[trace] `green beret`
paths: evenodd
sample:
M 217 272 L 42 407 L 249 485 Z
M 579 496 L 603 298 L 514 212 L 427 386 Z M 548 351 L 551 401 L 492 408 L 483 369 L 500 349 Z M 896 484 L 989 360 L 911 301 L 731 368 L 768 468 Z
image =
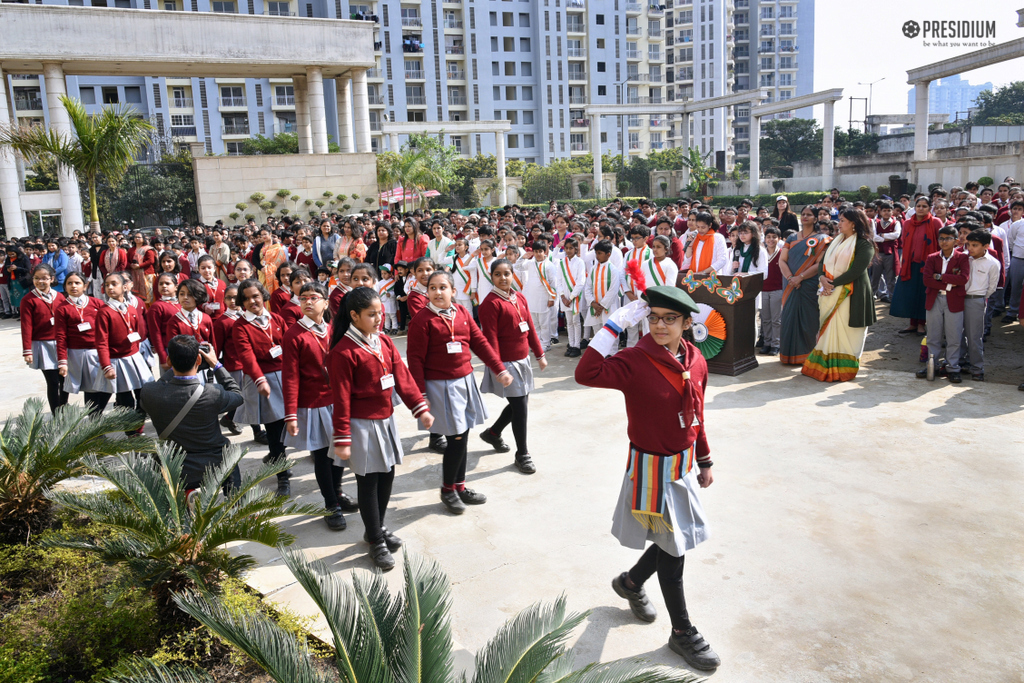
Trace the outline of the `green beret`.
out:
M 664 308 L 686 314 L 691 314 L 699 312 L 699 308 L 690 295 L 680 288 L 673 286 L 664 285 L 647 288 L 642 297 L 651 307 Z

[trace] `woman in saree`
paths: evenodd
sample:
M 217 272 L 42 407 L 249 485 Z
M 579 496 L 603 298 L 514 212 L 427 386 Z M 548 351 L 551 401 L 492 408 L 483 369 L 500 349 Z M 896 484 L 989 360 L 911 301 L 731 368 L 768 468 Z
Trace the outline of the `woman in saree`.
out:
M 928 255 L 938 250 L 938 240 L 937 233 L 944 223 L 932 214 L 929 199 L 923 196 L 917 199 L 914 206 L 914 213 L 904 220 L 902 230 L 902 252 L 899 276 L 895 284 L 890 311 L 890 316 L 910 319 L 908 327 L 898 333 L 924 335 L 926 322 L 926 290 L 921 272 Z
M 871 239 L 871 229 L 868 217 L 860 209 L 848 209 L 841 212 L 839 222 L 839 234 L 831 242 L 818 268 L 820 290 L 819 305 L 820 328 L 815 346 L 802 368 L 802 374 L 824 382 L 851 380 L 856 376 L 864 346 L 867 328 L 876 321 L 868 270 L 875 255 L 875 247 Z
M 817 266 L 827 246 L 828 238 L 819 234 L 815 225 L 816 214 L 813 206 L 806 206 L 800 214 L 801 230 L 788 238 L 780 253 L 779 262 L 781 272 L 787 284 L 783 293 L 780 347 L 780 362 L 789 365 L 803 365 L 814 346 L 819 325 L 817 294 Z
M 266 241 L 261 253 L 263 278 L 264 284 L 268 291 L 273 292 L 279 288 L 277 277 L 278 266 L 288 261 L 288 253 L 286 248 L 281 244 L 279 238 L 272 232 L 266 231 Z
M 156 251 L 146 243 L 145 236 L 141 233 L 136 233 L 133 237 L 133 245 L 128 251 L 127 255 L 130 266 L 133 285 L 133 294 L 148 306 L 153 300 L 153 282 L 155 275 Z

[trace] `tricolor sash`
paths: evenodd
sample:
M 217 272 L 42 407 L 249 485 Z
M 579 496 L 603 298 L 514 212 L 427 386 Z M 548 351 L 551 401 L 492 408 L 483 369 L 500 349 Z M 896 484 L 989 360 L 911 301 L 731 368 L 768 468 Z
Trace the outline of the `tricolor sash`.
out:
M 647 529 L 655 533 L 672 533 L 674 530 L 669 520 L 665 518 L 665 499 L 669 484 L 682 478 L 693 469 L 693 445 L 683 452 L 668 456 L 662 456 L 644 453 L 631 444 L 627 466 L 627 475 L 631 482 L 631 507 L 633 517 Z
M 569 258 L 564 258 L 559 261 L 560 266 L 564 280 L 571 290 L 576 288 L 576 282 L 568 263 Z M 574 314 L 579 314 L 579 301 L 580 297 L 577 296 L 571 300 L 570 311 Z
M 453 265 L 453 269 L 458 276 L 464 281 L 464 285 L 462 289 L 462 293 L 467 295 L 470 293 L 471 283 L 471 277 L 462 261 L 461 257 L 455 259 Z
M 548 293 L 550 297 L 555 297 L 555 291 L 544 274 L 543 270 L 543 262 L 537 262 L 535 261 L 538 272 L 539 277 L 543 285 Z
M 611 286 L 611 270 L 608 264 L 599 264 L 597 268 L 593 271 L 593 287 L 596 301 L 599 302 L 606 296 Z M 590 309 L 591 315 L 596 315 L 592 307 Z
M 656 259 L 652 258 L 646 262 L 647 268 L 651 275 L 653 280 L 653 285 L 649 284 L 647 286 L 658 286 L 667 284 L 667 277 L 663 269 L 660 264 Z

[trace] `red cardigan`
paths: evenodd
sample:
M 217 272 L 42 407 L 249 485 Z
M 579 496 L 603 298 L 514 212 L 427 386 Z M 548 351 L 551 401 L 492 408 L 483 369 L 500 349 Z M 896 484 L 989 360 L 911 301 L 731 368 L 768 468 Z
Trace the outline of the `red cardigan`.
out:
M 931 310 L 940 292 L 944 290 L 949 285 L 953 285 L 952 289 L 945 294 L 950 312 L 963 312 L 966 290 L 965 286 L 969 279 L 970 269 L 970 257 L 966 253 L 954 251 L 941 280 L 935 280 L 932 275 L 942 273 L 943 258 L 940 252 L 931 253 L 927 258 L 922 269 L 923 282 L 926 289 L 926 309 Z
M 350 419 L 355 418 L 380 420 L 389 418 L 393 414 L 392 391 L 396 390 L 404 403 L 412 408 L 413 417 L 418 417 L 428 410 L 427 403 L 391 340 L 386 335 L 380 335 L 382 353 L 386 366 L 386 371 L 380 361 L 347 337 L 343 337 L 331 350 L 328 357 L 328 373 L 330 377 L 334 407 L 333 414 L 335 445 L 351 445 Z M 381 389 L 381 378 L 386 374 L 392 374 L 396 383 L 393 388 Z
M 55 333 L 58 364 L 62 366 L 67 364 L 68 349 L 92 349 L 96 348 L 95 338 L 96 320 L 99 310 L 106 305 L 98 299 L 89 297 L 86 306 L 80 310 L 72 303 L 66 299 L 56 311 L 56 328 Z M 83 323 L 88 323 L 91 328 L 85 331 L 79 331 L 78 326 Z
M 181 308 L 176 300 L 171 302 L 156 301 L 152 304 L 146 314 L 147 328 L 150 333 L 149 337 L 153 350 L 158 354 L 160 365 L 165 366 L 169 365 L 167 354 L 167 340 L 164 336 L 169 322 Z
M 223 315 L 214 321 L 213 325 L 214 333 L 214 347 L 219 350 L 221 362 L 228 371 L 232 372 L 241 370 L 242 366 L 237 354 L 232 332 L 238 318 Z
M 911 278 L 912 252 L 916 235 L 920 231 L 924 232 L 924 244 L 925 254 L 931 254 L 938 246 L 938 230 L 943 226 L 942 221 L 930 214 L 922 221 L 918 221 L 915 214 L 911 213 L 910 217 L 904 220 L 901 236 L 902 246 L 902 256 L 899 274 L 902 281 L 907 281 Z
M 208 296 L 208 302 L 201 307 L 201 310 L 215 320 L 222 315 L 225 307 L 224 298 L 226 290 L 226 284 L 215 277 L 213 285 L 205 283 L 200 279 L 199 281 L 205 286 Z
M 284 351 L 282 367 L 282 384 L 285 408 L 285 420 L 296 421 L 298 408 L 318 408 L 332 405 L 333 400 L 325 362 L 327 358 L 330 339 L 330 330 L 322 340 L 314 332 L 301 325 L 296 324 L 289 328 L 284 335 Z
M 144 274 L 153 275 L 155 272 L 156 252 L 154 248 L 147 247 L 139 263 Z M 137 249 L 134 245 L 127 252 L 127 265 L 133 265 L 136 263 Z
M 200 310 L 200 321 L 197 328 L 193 328 L 185 317 L 183 311 L 179 311 L 167 321 L 163 338 L 166 344 L 176 336 L 181 335 L 193 336 L 197 341 L 212 343 L 215 352 L 217 348 L 213 328 L 213 320 Z
M 656 366 L 656 362 L 667 370 L 681 373 L 685 369 L 665 348 L 658 345 L 650 335 L 644 335 L 635 347 L 622 350 L 612 356 L 604 357 L 596 350 L 588 348 L 578 363 L 575 372 L 575 381 L 584 386 L 614 389 L 623 392 L 628 421 L 627 434 L 631 443 L 643 452 L 664 456 L 679 453 L 694 445 L 697 463 L 710 463 L 710 451 L 704 427 L 704 397 L 707 381 L 707 364 L 699 350 L 689 342 L 683 341 L 679 349 L 685 353 L 686 367 L 690 374 L 689 382 L 697 382 L 697 405 L 692 406 L 696 424 L 691 424 L 685 429 L 681 427 L 679 415 L 683 406 L 677 386 L 668 380 Z
M 126 271 L 128 264 L 128 257 L 127 252 L 123 249 L 118 248 L 118 257 L 117 266 L 115 271 L 108 271 L 106 264 L 106 256 L 109 251 L 108 247 L 100 253 L 99 262 L 99 270 L 103 280 L 111 272 Z
M 280 371 L 282 366 L 282 356 L 273 358 L 270 353 L 272 347 L 281 345 L 283 341 L 284 327 L 282 320 L 277 314 L 269 313 L 271 321 L 266 331 L 245 319 L 243 314 L 232 328 L 232 336 L 242 371 L 258 385 L 266 381 L 264 374 Z
M 531 349 L 538 360 L 545 355 L 532 320 L 525 297 L 521 294 L 516 295 L 516 305 L 492 291 L 479 306 L 477 312 L 484 335 L 489 343 L 497 352 L 502 362 L 513 362 L 527 358 Z M 527 334 L 521 331 L 519 325 L 522 320 L 530 325 Z
M 111 358 L 122 358 L 129 357 L 139 352 L 139 342 L 128 341 L 128 335 L 132 332 L 139 332 L 141 320 L 136 310 L 129 305 L 127 314 L 123 314 L 104 304 L 97 313 L 95 339 L 101 368 L 105 370 L 111 367 Z
M 66 298 L 61 293 L 54 291 L 53 301 L 49 304 L 35 294 L 34 288 L 24 295 L 21 301 L 20 317 L 23 351 L 25 355 L 30 354 L 32 341 L 55 341 L 55 318 L 57 310 Z
M 420 311 L 427 308 L 428 300 L 426 296 L 414 288 L 409 292 L 406 304 L 410 320 L 416 316 Z
M 270 309 L 273 313 L 280 314 L 284 305 L 292 298 L 292 291 L 286 286 L 283 287 L 280 287 L 271 294 L 269 302 L 270 306 Z
M 290 329 L 296 322 L 304 316 L 300 307 L 289 299 L 277 312 L 281 317 L 284 323 L 286 331 Z
M 149 331 L 146 318 L 147 311 L 145 303 L 143 300 L 133 293 L 132 294 L 136 303 L 135 307 L 129 304 L 129 308 L 134 309 L 138 317 L 138 330 L 143 340 L 148 339 Z M 126 303 L 128 300 L 126 296 Z
M 497 375 L 506 369 L 497 354 L 473 320 L 471 315 L 462 305 L 454 304 L 457 312 L 454 322 L 454 337 L 447 321 L 428 308 L 421 311 L 410 321 L 407 342 L 407 357 L 410 370 L 421 392 L 426 390 L 426 380 L 444 380 L 461 378 L 473 372 L 471 350 Z M 462 351 L 456 354 L 449 354 L 446 345 L 454 340 L 461 343 Z

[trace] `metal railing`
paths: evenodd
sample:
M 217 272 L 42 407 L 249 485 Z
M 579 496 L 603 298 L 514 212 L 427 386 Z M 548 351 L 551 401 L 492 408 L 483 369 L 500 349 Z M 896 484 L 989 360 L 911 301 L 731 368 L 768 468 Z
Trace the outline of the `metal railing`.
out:
M 383 94 L 368 94 L 369 105 L 383 105 L 385 99 Z
M 582 128 L 589 127 L 590 123 L 590 120 L 586 118 L 576 118 L 570 120 L 570 128 Z
M 570 152 L 586 152 L 589 148 L 587 143 L 574 142 L 570 144 Z
M 297 125 L 295 122 L 278 120 L 275 123 L 275 132 L 279 134 L 282 133 L 293 133 L 297 131 Z
M 383 70 L 379 68 L 372 68 L 366 70 L 366 75 L 368 79 L 378 79 L 383 78 Z
M 629 141 L 629 150 L 639 150 L 643 149 L 644 145 L 643 141 Z
M 289 11 L 285 10 L 267 10 L 263 12 L 263 16 L 288 16 L 292 17 L 297 16 L 296 12 Z
M 626 60 L 641 60 L 641 55 L 639 50 L 630 50 L 626 49 Z
M 625 5 L 625 11 L 628 13 L 642 13 L 642 6 L 640 3 L 632 2 L 626 2 Z
M 38 110 L 42 110 L 43 106 L 41 98 L 32 98 L 28 99 L 15 99 L 15 109 L 19 111 Z
M 194 104 L 193 98 L 173 98 L 171 103 L 172 108 L 193 108 Z
M 243 95 L 242 97 L 220 97 L 219 99 L 221 107 L 242 107 L 246 106 L 246 99 Z
M 567 58 L 582 58 L 586 56 L 586 49 L 583 47 L 566 47 Z
M 14 80 L 39 80 L 39 75 L 27 74 L 29 75 L 13 75 L 12 78 Z
M 464 54 L 465 50 L 464 45 L 445 45 L 445 53 L 447 54 L 460 55 Z
M 568 80 L 572 81 L 577 80 L 586 80 L 586 72 L 583 70 L 568 70 Z
M 663 82 L 663 77 L 661 73 L 650 73 L 649 76 L 649 81 L 655 83 L 659 83 Z
M 405 78 L 408 80 L 424 80 L 424 70 L 405 70 Z
M 658 51 L 648 51 L 648 61 L 663 61 L 664 55 L 660 50 Z
M 421 95 L 418 96 L 414 95 L 407 95 L 406 98 L 407 104 L 412 106 L 421 105 L 426 105 L 426 100 L 425 96 Z
M 586 31 L 582 22 L 566 22 L 566 31 L 570 33 L 582 33 Z
M 381 122 L 379 121 L 375 121 L 371 120 L 370 123 L 370 130 L 373 131 L 381 131 Z
M 640 127 L 643 125 L 640 117 L 628 117 L 627 122 L 627 127 Z
M 648 28 L 648 38 L 659 38 L 663 37 L 662 29 L 658 28 Z
M 450 106 L 463 106 L 467 104 L 467 100 L 466 96 L 462 95 L 458 96 L 453 95 L 449 95 L 448 102 Z
M 278 106 L 295 106 L 295 99 L 294 95 L 275 95 L 275 104 Z
M 570 9 L 580 9 L 586 7 L 585 0 L 566 0 L 566 7 Z
M 466 80 L 466 74 L 465 70 L 453 70 L 451 71 L 446 71 L 448 80 Z
M 171 137 L 195 137 L 197 134 L 196 126 L 171 126 Z
M 627 104 L 663 104 L 663 99 L 659 96 L 633 96 L 631 97 L 627 97 Z
M 639 36 L 643 34 L 643 28 L 636 26 L 627 26 L 625 30 L 627 36 Z
M 627 82 L 647 82 L 649 79 L 649 74 L 632 73 L 628 73 L 626 78 Z
M 444 28 L 449 29 L 463 29 L 463 21 L 460 19 L 445 19 L 444 24 Z
M 648 15 L 660 15 L 664 14 L 665 9 L 660 6 L 648 5 Z
M 650 144 L 650 148 L 653 149 L 663 149 L 665 144 L 663 141 L 651 141 Z
M 250 130 L 248 122 L 243 124 L 232 124 L 228 125 L 226 124 L 222 126 L 222 135 L 250 135 Z
M 422 28 L 422 22 L 421 18 L 417 17 L 401 17 L 401 23 L 403 28 Z
M 588 104 L 588 99 L 584 96 L 574 96 L 570 95 L 569 100 L 570 104 L 578 104 L 583 105 Z

